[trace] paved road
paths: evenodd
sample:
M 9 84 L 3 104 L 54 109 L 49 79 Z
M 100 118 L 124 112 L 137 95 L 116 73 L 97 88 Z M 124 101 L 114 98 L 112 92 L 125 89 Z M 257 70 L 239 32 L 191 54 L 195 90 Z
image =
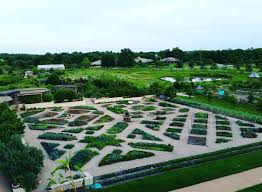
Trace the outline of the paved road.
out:
M 258 167 L 260 168 L 257 168 L 246 171 L 217 179 L 205 182 L 188 187 L 187 187 L 172 191 L 173 192 L 223 192 L 234 192 L 262 183 L 262 167 Z

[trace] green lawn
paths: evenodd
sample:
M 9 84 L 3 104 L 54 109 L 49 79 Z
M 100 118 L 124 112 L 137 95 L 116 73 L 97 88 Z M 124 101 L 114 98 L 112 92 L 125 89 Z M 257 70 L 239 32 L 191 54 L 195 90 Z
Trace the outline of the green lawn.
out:
M 223 99 L 218 99 L 214 98 L 210 100 L 207 99 L 209 98 L 202 96 L 195 96 L 190 99 L 190 101 L 195 101 L 200 103 L 209 104 L 215 106 L 222 107 L 226 109 L 234 110 L 246 113 L 249 113 L 253 115 L 257 115 L 262 116 L 262 111 L 257 108 L 255 104 L 237 104 L 235 105 L 230 102 L 226 101 Z M 184 98 L 182 99 L 188 99 L 186 98 L 182 97 Z
M 262 166 L 262 150 L 253 152 L 249 153 L 235 156 L 223 159 L 205 163 L 191 167 L 183 168 L 173 171 L 165 172 L 165 173 L 153 176 L 149 176 L 144 178 L 132 181 L 101 190 L 104 192 L 142 192 L 146 191 L 163 192 L 173 190 L 207 181 L 229 175 L 237 173 L 254 168 Z
M 252 187 L 248 188 L 247 188 L 243 190 L 237 191 L 240 192 L 261 192 L 262 190 L 262 184 L 258 184 L 260 185 L 256 185 Z

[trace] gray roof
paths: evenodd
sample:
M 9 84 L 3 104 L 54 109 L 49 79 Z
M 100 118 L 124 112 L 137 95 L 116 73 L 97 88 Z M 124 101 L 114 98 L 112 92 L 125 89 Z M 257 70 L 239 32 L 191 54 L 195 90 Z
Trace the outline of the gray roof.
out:
M 98 60 L 93 62 L 89 65 L 94 66 L 101 66 L 101 60 Z
M 249 77 L 252 78 L 260 78 L 260 75 L 257 73 L 254 72 L 250 74 Z
M 37 68 L 40 69 L 65 69 L 65 68 L 64 64 L 49 64 L 47 65 L 38 65 Z
M 154 60 L 140 57 L 137 57 L 135 60 L 135 62 L 148 63 L 150 63 L 154 61 Z
M 0 103 L 12 101 L 13 99 L 9 96 L 0 96 Z
M 179 59 L 172 57 L 168 57 L 160 60 L 162 61 L 160 62 L 175 62 L 179 61 Z

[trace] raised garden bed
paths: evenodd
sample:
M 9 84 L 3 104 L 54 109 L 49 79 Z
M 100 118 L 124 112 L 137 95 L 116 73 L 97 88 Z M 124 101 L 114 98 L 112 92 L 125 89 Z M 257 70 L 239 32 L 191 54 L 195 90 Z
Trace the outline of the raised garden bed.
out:
M 133 130 L 129 136 L 128 134 L 128 138 L 135 138 L 135 135 L 141 135 L 143 140 L 149 140 L 158 141 L 162 141 L 161 139 L 150 134 L 145 132 L 146 131 L 144 131 L 140 129 L 137 128 Z
M 134 143 L 131 142 L 127 144 L 134 148 L 145 149 L 150 150 L 165 151 L 172 152 L 173 150 L 173 146 L 169 144 L 168 145 L 164 144 L 150 143 L 146 143 L 140 142 Z
M 88 162 L 95 156 L 99 154 L 97 151 L 93 151 L 89 149 L 83 149 L 81 150 L 76 152 L 74 156 L 70 159 L 70 168 L 73 170 L 77 170 L 77 168 L 81 168 L 82 167 Z
M 187 143 L 193 145 L 197 145 L 206 146 L 206 137 L 201 137 L 193 136 L 189 136 L 188 141 Z
M 124 140 L 118 139 L 117 140 L 115 135 L 111 135 L 103 134 L 102 135 L 95 137 L 91 136 L 87 136 L 82 140 L 79 142 L 86 143 L 87 143 L 87 146 L 85 147 L 91 148 L 93 147 L 101 150 L 102 149 L 106 146 L 108 145 L 113 146 L 121 146 L 121 142 Z
M 124 122 L 119 122 L 117 123 L 113 126 L 107 130 L 107 133 L 112 134 L 116 134 L 121 132 L 128 127 L 128 124 Z
M 88 130 L 84 133 L 88 135 L 92 135 L 96 132 L 92 130 Z
M 46 152 L 49 158 L 49 159 L 54 160 L 55 160 L 59 158 L 64 154 L 66 153 L 66 151 L 57 149 L 57 147 L 61 144 L 57 143 L 53 143 L 41 142 L 41 144 Z
M 103 123 L 105 123 L 110 122 L 114 120 L 114 118 L 108 115 L 105 115 L 101 117 L 96 121 L 95 122 L 96 124 Z
M 111 106 L 107 107 L 107 110 L 109 110 L 117 114 L 123 114 L 128 110 L 126 110 L 121 107 L 117 106 Z
M 44 111 L 44 109 L 37 109 L 33 110 L 29 110 L 21 114 L 22 119 L 23 118 L 31 116 Z
M 160 130 L 160 126 L 159 125 L 151 124 L 146 124 L 145 127 L 151 129 L 155 131 L 159 131 Z
M 89 112 L 89 110 L 81 109 L 69 109 L 68 108 L 67 113 L 74 114 L 84 114 Z
M 38 139 L 54 140 L 69 141 L 78 139 L 75 137 L 77 136 L 71 135 L 73 134 L 58 133 L 46 132 L 48 133 L 44 133 L 38 136 Z
M 232 133 L 231 132 L 221 131 L 216 133 L 217 136 L 226 137 L 232 137 Z
M 35 123 L 37 124 L 28 124 L 28 127 L 32 130 L 43 130 L 41 131 L 52 129 L 60 128 L 60 127 L 56 125 L 40 123 Z
M 81 120 L 75 120 L 73 121 L 68 123 L 68 126 L 74 127 L 75 126 L 83 126 L 89 124 L 85 121 Z
M 64 149 L 71 149 L 75 147 L 75 145 L 73 144 L 66 144 L 64 147 Z
M 164 135 L 171 138 L 175 140 L 179 140 L 180 139 L 180 135 L 176 134 L 178 133 L 172 132 L 165 132 Z
M 28 116 L 29 117 L 25 117 L 23 120 L 24 122 L 29 123 L 38 123 L 39 122 L 39 118 L 38 117 L 34 117 Z
M 96 110 L 92 111 L 92 114 L 101 115 L 105 114 L 104 113 L 104 112 L 99 110 Z
M 63 119 L 57 118 L 53 118 L 51 119 L 47 119 L 40 121 L 43 123 L 48 124 L 63 125 L 67 124 L 68 122 L 68 121 Z
M 156 107 L 155 106 L 151 106 L 139 105 L 134 105 L 136 106 L 132 106 L 131 109 L 135 111 L 141 111 L 139 110 L 145 111 L 149 111 L 156 110 Z
M 151 152 L 140 151 L 134 150 L 130 151 L 125 155 L 121 155 L 122 151 L 120 150 L 114 150 L 112 153 L 108 154 L 100 161 L 99 166 L 102 166 L 111 164 L 119 162 L 128 161 L 132 160 L 145 158 L 154 156 L 155 154 Z
M 61 132 L 74 133 L 79 133 L 83 131 L 85 129 L 83 128 L 74 128 L 70 129 L 66 129 Z
M 219 130 L 227 131 L 231 131 L 231 127 L 224 125 L 216 125 L 216 129 Z

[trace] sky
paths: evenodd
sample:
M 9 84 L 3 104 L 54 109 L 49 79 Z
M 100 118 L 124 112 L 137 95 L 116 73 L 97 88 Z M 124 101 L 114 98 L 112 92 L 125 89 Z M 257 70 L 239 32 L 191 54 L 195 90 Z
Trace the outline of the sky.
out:
M 184 50 L 211 50 L 235 48 L 240 48 L 244 49 L 253 47 L 255 48 L 262 47 L 262 0 L 0 0 L 0 53 L 29 53 L 42 54 L 48 52 L 70 52 L 79 51 L 83 52 L 96 51 L 118 51 L 124 48 L 129 48 L 135 51 L 156 51 L 178 47 Z

